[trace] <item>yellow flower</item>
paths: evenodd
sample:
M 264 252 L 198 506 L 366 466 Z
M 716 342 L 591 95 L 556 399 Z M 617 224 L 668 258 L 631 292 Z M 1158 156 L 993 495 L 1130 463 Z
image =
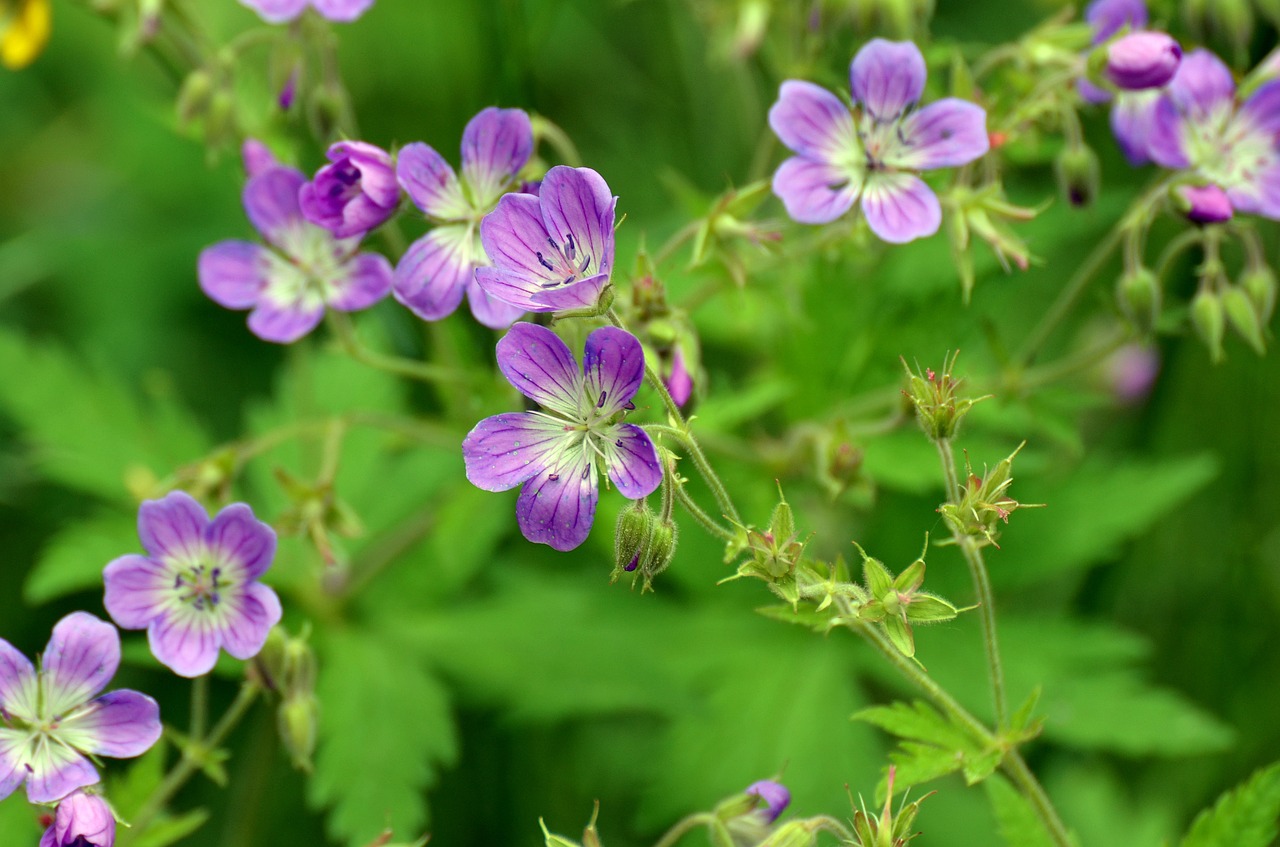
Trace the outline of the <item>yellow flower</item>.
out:
M 49 0 L 0 0 L 0 61 L 5 67 L 16 70 L 30 64 L 42 51 L 49 37 L 51 12 Z

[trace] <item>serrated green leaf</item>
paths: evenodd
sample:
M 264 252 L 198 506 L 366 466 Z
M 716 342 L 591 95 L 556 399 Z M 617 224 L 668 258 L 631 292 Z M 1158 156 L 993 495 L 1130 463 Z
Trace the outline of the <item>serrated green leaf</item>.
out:
M 1003 776 L 996 775 L 983 783 L 996 818 L 999 832 L 1008 847 L 1054 847 L 1054 842 L 1028 802 Z
M 102 571 L 112 559 L 139 549 L 136 518 L 132 513 L 105 512 L 95 517 L 70 524 L 53 538 L 43 549 L 24 586 L 24 596 L 28 603 L 39 604 L 70 594 L 91 589 L 102 592 Z
M 353 845 L 365 844 L 389 827 L 397 832 L 421 831 L 428 818 L 424 792 L 436 779 L 439 766 L 451 764 L 457 757 L 456 732 L 446 689 L 414 656 L 405 654 L 389 641 L 347 629 L 316 640 L 320 671 L 317 690 L 322 716 L 314 774 L 307 794 L 312 806 L 328 807 L 327 828 L 334 839 Z
M 895 788 L 898 792 L 907 787 L 920 785 L 962 769 L 965 757 L 958 751 L 913 741 L 903 741 L 888 755 L 896 767 Z M 882 803 L 887 790 L 887 775 L 882 777 L 877 788 L 876 803 Z
M 1276 838 L 1280 816 L 1280 763 L 1276 763 L 1257 771 L 1244 783 L 1223 794 L 1210 809 L 1206 809 L 1199 814 L 1181 843 L 1181 847 L 1268 847 Z
M 866 709 L 852 715 L 855 719 L 865 721 L 901 738 L 923 741 L 933 745 L 953 750 L 973 749 L 975 745 L 968 735 L 945 718 L 926 702 L 916 701 L 910 704 L 899 702 L 886 706 L 877 706 Z
M 166 816 L 159 818 L 147 826 L 146 832 L 135 841 L 137 847 L 165 847 L 177 843 L 198 830 L 210 818 L 210 813 L 205 808 L 197 808 L 175 816 Z
M 764 617 L 781 622 L 803 626 L 811 629 L 819 633 L 825 633 L 830 630 L 831 622 L 837 613 L 834 606 L 820 612 L 816 611 L 810 606 L 802 606 L 796 609 L 786 603 L 757 608 L 756 612 Z

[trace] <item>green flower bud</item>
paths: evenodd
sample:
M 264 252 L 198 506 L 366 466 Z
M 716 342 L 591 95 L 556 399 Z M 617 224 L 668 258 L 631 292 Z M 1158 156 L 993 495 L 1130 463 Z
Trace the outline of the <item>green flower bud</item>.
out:
M 263 685 L 272 690 L 280 690 L 284 679 L 287 636 L 281 626 L 272 628 L 263 647 L 253 661 L 254 668 Z
M 610 581 L 615 581 L 624 573 L 631 573 L 636 571 L 649 538 L 655 515 L 644 500 L 640 500 L 620 512 L 615 531 L 615 567 Z
M 1270 321 L 1275 309 L 1277 294 L 1277 279 L 1275 273 L 1267 265 L 1261 265 L 1257 267 L 1247 268 L 1240 278 L 1240 285 L 1249 295 L 1253 302 L 1256 309 L 1260 324 L 1265 327 Z
M 215 87 L 213 76 L 206 69 L 196 69 L 187 76 L 180 87 L 176 102 L 176 111 L 179 124 L 184 127 L 206 116 L 210 108 Z
M 312 758 L 315 749 L 318 721 L 318 702 L 313 695 L 306 694 L 301 696 L 287 697 L 281 702 L 278 711 L 278 722 L 280 738 L 292 761 L 294 767 L 304 772 L 311 772 Z
M 904 393 L 914 405 L 920 426 L 930 439 L 936 441 L 948 440 L 954 436 L 962 419 L 975 404 L 987 397 L 972 399 L 960 397 L 958 393 L 963 380 L 953 378 L 951 373 L 958 354 L 952 354 L 944 363 L 944 371 L 940 376 L 930 369 L 925 369 L 919 373 L 913 372 L 902 359 L 908 378 L 908 386 Z
M 1219 296 L 1208 288 L 1202 288 L 1193 299 L 1190 307 L 1191 319 L 1196 331 L 1207 346 L 1212 361 L 1216 363 L 1221 361 L 1223 357 L 1222 344 L 1225 331 L 1226 318 L 1224 306 Z
M 1060 152 L 1055 161 L 1055 171 L 1061 188 L 1069 203 L 1077 207 L 1084 207 L 1092 204 L 1097 195 L 1099 186 L 1099 163 L 1096 155 L 1091 148 L 1083 144 L 1069 144 Z
M 1117 287 L 1117 298 L 1121 311 L 1137 331 L 1143 334 L 1150 334 L 1156 325 L 1161 311 L 1162 299 L 1162 290 L 1158 279 L 1153 272 L 1144 267 L 1122 275 Z
M 1231 325 L 1259 356 L 1265 354 L 1265 342 L 1256 305 L 1248 293 L 1242 287 L 1230 286 L 1222 293 L 1222 304 L 1227 317 Z
M 811 847 L 817 842 L 817 834 L 811 823 L 806 820 L 793 820 L 785 823 L 778 827 L 756 846 L 759 847 Z
M 649 590 L 653 578 L 666 569 L 674 557 L 678 535 L 678 527 L 670 520 L 653 521 L 648 541 L 639 560 L 639 568 L 644 578 L 644 588 Z

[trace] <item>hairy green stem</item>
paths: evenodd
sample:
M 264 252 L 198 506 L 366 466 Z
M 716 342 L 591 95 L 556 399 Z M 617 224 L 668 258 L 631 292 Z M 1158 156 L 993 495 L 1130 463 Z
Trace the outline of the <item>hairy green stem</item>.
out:
M 692 499 L 682 484 L 676 487 L 676 497 L 681 506 L 688 512 L 691 517 L 709 533 L 726 541 L 732 541 L 735 536 L 734 532 L 722 526 L 709 515 Z
M 674 847 L 683 837 L 701 826 L 710 826 L 716 817 L 708 812 L 699 812 L 688 816 L 675 823 L 652 847 Z

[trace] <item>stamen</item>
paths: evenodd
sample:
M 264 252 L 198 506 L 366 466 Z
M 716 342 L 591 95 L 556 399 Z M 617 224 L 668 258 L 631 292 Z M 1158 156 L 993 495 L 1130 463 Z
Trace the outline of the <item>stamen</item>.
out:
M 578 269 L 578 274 L 581 274 L 585 273 L 590 264 L 591 260 L 590 255 L 586 255 L 581 265 Z
M 623 407 L 624 410 L 629 411 L 637 409 L 633 401 L 628 401 Z
M 548 480 L 552 482 L 558 481 L 560 477 L 558 473 L 550 473 L 548 476 Z
M 592 468 L 590 463 L 587 463 L 581 476 L 581 480 L 586 480 L 591 472 Z
M 572 233 L 567 236 L 566 246 L 564 252 L 566 257 L 570 262 L 575 258 L 576 250 Z
M 600 393 L 596 406 L 596 408 L 602 408 L 605 402 L 606 398 L 606 393 L 603 389 Z
M 552 238 L 548 237 L 547 241 L 553 250 L 560 251 L 560 246 Z
M 541 265 L 549 271 L 555 272 L 555 268 L 543 256 L 542 252 L 538 251 L 536 254 L 537 258 Z

